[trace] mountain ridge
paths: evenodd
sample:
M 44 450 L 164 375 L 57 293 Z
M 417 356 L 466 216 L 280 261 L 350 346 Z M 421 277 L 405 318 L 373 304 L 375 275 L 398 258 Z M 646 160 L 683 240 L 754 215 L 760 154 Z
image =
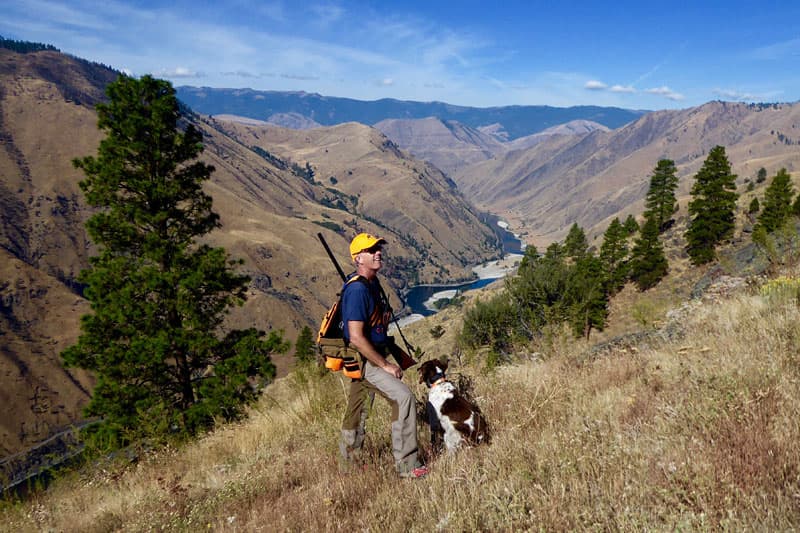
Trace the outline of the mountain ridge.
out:
M 423 102 L 388 99 L 364 101 L 347 98 L 325 96 L 314 93 L 274 91 L 259 91 L 251 89 L 220 89 L 204 87 L 178 86 L 176 90 L 179 98 L 193 109 L 206 115 L 229 114 L 264 120 L 277 113 L 297 113 L 322 125 L 332 125 L 353 121 L 371 125 L 386 119 L 420 119 L 434 116 L 442 120 L 454 120 L 473 128 L 501 124 L 511 140 L 542 131 L 548 128 L 578 119 L 592 120 L 612 129 L 623 125 L 641 116 L 646 112 L 613 107 L 589 106 L 576 106 L 565 108 L 546 106 L 523 106 L 519 105 L 483 108 L 453 105 L 442 102 Z
M 480 207 L 506 217 L 517 232 L 525 233 L 530 243 L 544 245 L 562 238 L 572 222 L 601 233 L 611 217 L 640 213 L 652 170 L 659 159 L 673 159 L 678 169 L 680 201 L 686 202 L 694 175 L 702 164 L 709 150 L 716 145 L 724 146 L 740 187 L 763 166 L 771 175 L 784 166 L 790 173 L 800 167 L 800 154 L 796 147 L 800 142 L 800 104 L 745 104 L 714 101 L 693 108 L 652 112 L 617 130 L 600 131 L 564 138 L 554 137 L 525 150 L 513 151 L 457 171 L 452 176 L 465 196 Z

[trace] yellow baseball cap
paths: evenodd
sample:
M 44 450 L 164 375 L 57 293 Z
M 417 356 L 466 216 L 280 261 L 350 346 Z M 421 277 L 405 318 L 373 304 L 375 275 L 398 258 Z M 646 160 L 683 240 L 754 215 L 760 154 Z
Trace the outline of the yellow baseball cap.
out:
M 349 250 L 353 261 L 358 254 L 378 244 L 382 244 L 386 243 L 386 240 L 367 233 L 362 233 L 354 237 L 350 244 Z

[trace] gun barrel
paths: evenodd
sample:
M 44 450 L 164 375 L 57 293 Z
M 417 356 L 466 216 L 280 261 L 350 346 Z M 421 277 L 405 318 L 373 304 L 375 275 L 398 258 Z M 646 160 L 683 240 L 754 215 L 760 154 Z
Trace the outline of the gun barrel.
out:
M 343 281 L 346 281 L 346 276 L 343 270 L 339 264 L 321 233 L 318 233 L 317 235 L 332 262 L 340 276 Z

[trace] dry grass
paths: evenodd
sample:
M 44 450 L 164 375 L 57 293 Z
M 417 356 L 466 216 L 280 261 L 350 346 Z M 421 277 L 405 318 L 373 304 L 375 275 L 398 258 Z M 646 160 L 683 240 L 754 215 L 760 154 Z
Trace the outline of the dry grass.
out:
M 274 385 L 245 422 L 227 426 L 179 450 L 168 450 L 143 459 L 137 464 L 70 475 L 24 503 L 7 502 L 0 509 L 0 527 L 7 531 L 196 531 L 296 531 L 341 530 L 389 531 L 616 530 L 790 530 L 800 527 L 800 315 L 795 296 L 771 293 L 738 295 L 729 299 L 693 306 L 679 320 L 686 334 L 679 341 L 664 340 L 588 358 L 588 345 L 553 341 L 537 361 L 523 361 L 486 375 L 469 364 L 452 370 L 472 377 L 477 399 L 493 428 L 493 444 L 431 459 L 432 474 L 421 481 L 398 481 L 392 470 L 387 404 L 378 398 L 369 422 L 366 469 L 344 474 L 338 471 L 336 442 L 345 392 L 339 376 L 297 371 Z M 445 344 L 430 349 L 446 352 Z M 414 385 L 419 399 L 425 391 Z M 406 381 L 416 383 L 413 371 Z M 427 442 L 424 428 L 419 441 Z

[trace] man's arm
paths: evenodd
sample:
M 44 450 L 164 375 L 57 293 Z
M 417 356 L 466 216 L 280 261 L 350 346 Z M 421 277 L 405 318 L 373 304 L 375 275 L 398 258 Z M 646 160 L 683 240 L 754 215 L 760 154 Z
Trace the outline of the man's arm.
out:
M 364 322 L 351 320 L 347 322 L 350 344 L 369 361 L 374 365 L 399 379 L 402 378 L 402 371 L 398 365 L 391 363 L 377 351 L 369 340 L 364 334 Z

